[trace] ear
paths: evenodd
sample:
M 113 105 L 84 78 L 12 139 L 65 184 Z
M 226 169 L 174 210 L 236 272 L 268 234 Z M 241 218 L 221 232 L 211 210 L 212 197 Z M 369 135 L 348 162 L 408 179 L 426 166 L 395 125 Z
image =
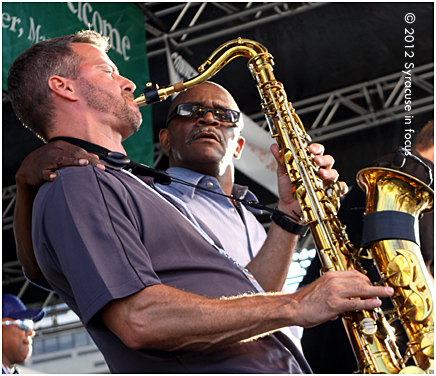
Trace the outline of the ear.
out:
M 60 76 L 54 75 L 49 78 L 48 84 L 52 92 L 58 95 L 63 98 L 75 101 L 77 97 L 75 93 L 74 86 L 71 79 Z
M 233 156 L 237 159 L 239 159 L 241 155 L 243 148 L 245 144 L 245 138 L 241 136 L 240 136 L 237 141 L 238 145 Z
M 159 131 L 159 139 L 162 147 L 164 151 L 169 152 L 170 150 L 170 140 L 169 129 L 165 128 Z

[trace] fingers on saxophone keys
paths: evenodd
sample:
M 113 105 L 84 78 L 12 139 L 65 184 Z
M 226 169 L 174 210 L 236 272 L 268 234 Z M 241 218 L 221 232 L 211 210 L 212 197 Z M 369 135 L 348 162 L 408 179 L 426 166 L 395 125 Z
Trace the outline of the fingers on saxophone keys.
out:
M 382 301 L 378 299 L 361 299 L 359 300 L 355 299 L 353 300 L 349 300 L 347 303 L 347 307 L 348 305 L 347 311 L 370 310 L 380 307 L 382 303 Z
M 348 193 L 348 185 L 343 181 L 338 182 L 340 183 L 341 189 L 341 195 L 346 195 L 344 194 Z
M 323 145 L 321 144 L 315 143 L 313 143 L 309 145 L 309 151 L 314 155 L 323 155 L 325 149 Z
M 366 276 L 354 270 L 347 270 L 349 271 L 328 272 L 323 276 L 324 280 L 323 286 L 326 290 L 326 295 L 331 294 L 330 298 L 339 298 L 339 300 L 331 299 L 339 304 L 344 304 L 347 310 L 362 309 L 372 309 L 380 306 L 381 302 L 377 297 L 390 297 L 394 292 L 393 288 L 382 286 L 374 286 Z
M 377 287 L 373 286 L 365 288 L 364 292 L 359 293 L 358 296 L 362 299 L 350 299 L 349 302 L 351 309 L 355 310 L 364 309 L 372 309 L 382 306 L 382 301 L 377 297 L 390 297 L 393 293 L 393 289 L 389 287 Z
M 375 298 L 362 298 L 364 297 L 358 299 L 354 298 L 345 298 L 340 302 L 338 304 L 335 308 L 335 310 L 343 312 L 352 311 L 367 310 L 371 310 L 380 307 L 382 304 L 382 300 Z
M 319 174 L 323 180 L 328 181 L 337 181 L 339 177 L 339 174 L 336 169 L 330 169 L 322 168 L 319 170 Z
M 316 155 L 315 154 L 314 159 L 318 166 L 322 167 L 320 168 L 330 169 L 332 168 L 335 162 L 334 158 L 330 155 Z

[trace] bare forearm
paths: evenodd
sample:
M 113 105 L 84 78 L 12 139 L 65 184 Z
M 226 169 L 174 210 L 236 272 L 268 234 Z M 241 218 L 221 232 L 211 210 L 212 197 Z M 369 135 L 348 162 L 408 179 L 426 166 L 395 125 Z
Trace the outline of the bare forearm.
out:
M 372 285 L 368 278 L 361 273 L 353 271 L 327 272 L 317 281 L 293 294 L 261 294 L 223 299 L 211 299 L 182 291 L 163 285 L 150 286 L 131 296 L 113 301 L 102 309 L 101 318 L 108 328 L 112 331 L 129 347 L 135 349 L 156 349 L 168 351 L 184 350 L 199 351 L 214 347 L 247 340 L 287 326 L 296 325 L 306 327 L 310 327 L 332 319 L 342 312 L 380 307 L 381 301 L 373 296 L 387 297 L 393 293 L 393 289 Z M 350 299 L 350 297 L 361 297 L 365 299 Z
M 161 285 L 155 285 L 147 288 L 133 296 L 129 303 L 125 304 L 121 301 L 115 301 L 103 310 L 102 317 L 107 326 L 125 342 L 127 346 L 134 348 L 150 348 L 168 351 L 185 350 L 198 351 L 213 347 L 241 341 L 275 330 L 286 325 L 285 314 L 287 299 L 283 296 L 275 296 L 272 301 L 269 296 L 262 295 L 227 299 L 210 299 Z M 126 317 L 123 326 L 119 327 L 119 317 Z M 117 314 L 113 315 L 114 309 Z
M 265 291 L 281 291 L 285 283 L 290 265 L 292 260 L 292 256 L 298 241 L 298 236 L 285 231 L 273 222 L 268 233 L 267 239 L 259 252 L 253 260 L 247 265 L 247 269 L 253 274 Z

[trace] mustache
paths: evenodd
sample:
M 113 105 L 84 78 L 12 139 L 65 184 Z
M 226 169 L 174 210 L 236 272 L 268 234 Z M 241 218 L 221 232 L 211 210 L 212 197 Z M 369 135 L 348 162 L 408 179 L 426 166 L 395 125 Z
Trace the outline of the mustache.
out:
M 190 142 L 194 141 L 197 137 L 199 135 L 202 133 L 212 133 L 220 143 L 224 140 L 223 139 L 220 133 L 213 127 L 209 128 L 205 127 L 206 128 L 202 128 L 196 131 L 191 134 L 187 141 Z
M 126 92 L 121 95 L 126 99 L 132 100 L 132 102 L 135 98 L 135 95 L 134 97 L 133 93 Z

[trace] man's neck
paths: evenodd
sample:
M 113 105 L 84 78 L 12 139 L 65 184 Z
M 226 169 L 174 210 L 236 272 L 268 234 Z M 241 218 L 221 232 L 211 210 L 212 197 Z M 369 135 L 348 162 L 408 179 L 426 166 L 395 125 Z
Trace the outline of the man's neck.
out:
M 70 107 L 62 107 L 63 112 L 59 112 L 54 122 L 54 126 L 48 138 L 61 137 L 71 137 L 80 139 L 103 147 L 109 150 L 119 152 L 125 154 L 125 151 L 122 145 L 123 138 L 128 136 L 121 133 L 120 129 L 104 121 L 100 112 L 90 109 L 86 106 L 77 105 Z
M 233 187 L 234 181 L 233 176 L 226 176 L 226 174 L 224 174 L 224 175 L 216 177 L 221 187 L 221 188 L 226 195 L 231 195 L 233 191 Z
M 110 151 L 114 151 L 126 154 L 125 150 L 121 143 L 121 137 L 111 137 L 107 135 L 91 135 L 86 133 L 82 133 L 76 134 L 66 131 L 62 133 L 54 133 L 49 137 L 52 139 L 58 137 L 69 137 L 85 141 L 99 146 L 109 150 Z

